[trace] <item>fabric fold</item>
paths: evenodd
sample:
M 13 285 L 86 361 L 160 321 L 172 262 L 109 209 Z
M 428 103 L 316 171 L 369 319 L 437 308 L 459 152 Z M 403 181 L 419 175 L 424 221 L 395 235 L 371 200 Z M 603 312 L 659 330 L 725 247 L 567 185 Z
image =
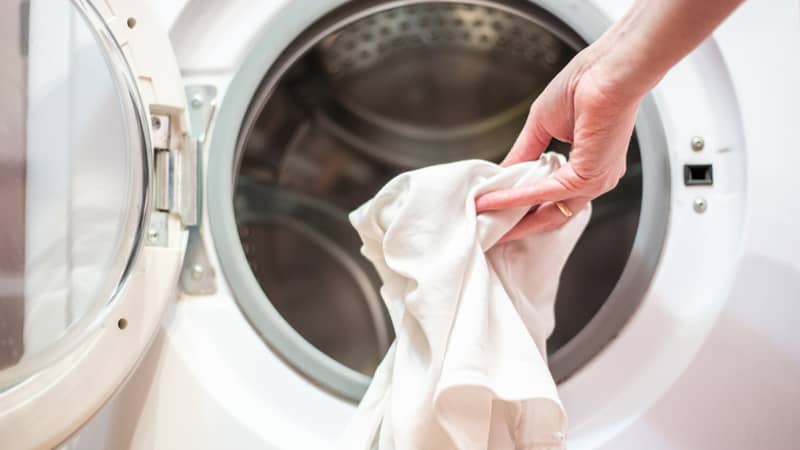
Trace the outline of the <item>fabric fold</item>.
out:
M 389 311 L 397 338 L 375 373 L 374 379 L 338 447 L 344 450 L 497 449 L 547 449 L 564 448 L 567 420 L 546 362 L 546 340 L 554 328 L 554 304 L 560 272 L 590 216 L 590 207 L 576 213 L 570 222 L 558 230 L 498 245 L 497 241 L 528 212 L 527 206 L 475 216 L 474 197 L 492 190 L 526 185 L 552 175 L 565 160 L 561 155 L 547 153 L 538 160 L 505 168 L 489 162 L 473 160 L 433 166 L 401 174 L 387 184 L 374 198 L 350 214 L 350 219 L 363 241 L 362 253 L 373 263 L 383 282 L 381 293 Z

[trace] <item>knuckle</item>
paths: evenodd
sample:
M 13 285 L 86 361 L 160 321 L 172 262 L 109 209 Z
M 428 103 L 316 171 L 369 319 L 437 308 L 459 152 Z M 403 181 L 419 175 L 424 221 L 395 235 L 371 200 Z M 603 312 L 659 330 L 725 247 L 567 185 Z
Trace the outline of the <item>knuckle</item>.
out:
M 595 171 L 588 171 L 584 170 L 580 167 L 573 167 L 569 174 L 558 176 L 555 179 L 562 185 L 564 189 L 573 194 L 579 194 L 592 197 L 599 196 L 616 188 L 626 171 L 626 165 L 624 160 L 620 163 L 608 168 Z
M 619 171 L 619 176 L 620 178 L 625 175 L 625 174 L 627 171 L 627 162 L 624 160 L 626 159 L 622 159 L 618 169 Z
M 557 182 L 561 184 L 564 189 L 569 192 L 574 193 L 582 191 L 587 183 L 590 179 L 582 177 L 576 173 L 575 176 L 556 176 L 555 178 Z
M 619 182 L 619 178 L 617 177 L 612 177 L 614 176 L 607 178 L 603 186 L 603 190 L 604 192 L 608 192 L 616 188 Z
M 605 193 L 614 189 L 618 186 L 620 181 L 626 172 L 626 168 L 624 164 L 615 169 L 610 172 L 606 179 L 605 187 Z

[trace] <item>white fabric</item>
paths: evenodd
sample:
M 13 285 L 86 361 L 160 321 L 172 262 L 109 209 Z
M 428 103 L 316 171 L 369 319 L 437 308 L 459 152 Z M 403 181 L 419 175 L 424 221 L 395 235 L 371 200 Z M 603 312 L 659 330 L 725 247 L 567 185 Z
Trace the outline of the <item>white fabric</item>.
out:
M 483 192 L 527 184 L 550 175 L 563 163 L 563 156 L 546 153 L 540 160 L 503 169 L 493 163 L 473 160 L 435 166 L 401 174 L 390 182 L 372 199 L 349 216 L 363 241 L 362 253 L 374 264 L 384 283 L 381 293 L 387 305 L 397 335 L 338 447 L 344 450 L 366 450 L 376 447 L 382 450 L 511 449 L 564 449 L 567 420 L 546 362 L 545 343 L 554 326 L 553 306 L 561 269 L 592 214 L 587 206 L 561 229 L 505 244 L 494 245 L 527 211 L 526 207 L 475 216 L 474 197 Z

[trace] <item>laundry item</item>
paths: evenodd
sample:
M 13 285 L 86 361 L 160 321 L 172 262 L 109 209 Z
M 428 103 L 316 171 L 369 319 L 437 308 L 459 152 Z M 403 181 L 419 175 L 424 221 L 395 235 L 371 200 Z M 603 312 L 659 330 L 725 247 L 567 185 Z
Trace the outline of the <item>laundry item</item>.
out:
M 485 161 L 471 160 L 433 166 L 401 174 L 390 182 L 371 200 L 349 215 L 363 242 L 362 253 L 373 263 L 383 282 L 381 293 L 392 319 L 397 338 L 378 369 L 339 447 L 348 450 L 378 448 L 382 450 L 441 449 L 560 449 L 566 446 L 567 419 L 546 361 L 546 341 L 554 326 L 554 306 L 561 270 L 590 217 L 590 206 L 580 211 L 561 229 L 531 235 L 517 241 L 497 243 L 529 210 L 528 206 L 476 215 L 473 199 L 484 192 L 534 183 L 554 173 L 566 161 L 560 154 L 548 153 L 536 161 L 503 168 Z

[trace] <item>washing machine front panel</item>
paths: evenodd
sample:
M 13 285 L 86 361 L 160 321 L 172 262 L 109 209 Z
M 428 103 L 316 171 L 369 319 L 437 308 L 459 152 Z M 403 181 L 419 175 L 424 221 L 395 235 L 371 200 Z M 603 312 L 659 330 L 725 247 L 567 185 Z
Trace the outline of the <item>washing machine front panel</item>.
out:
M 716 316 L 739 253 L 744 216 L 744 156 L 739 135 L 721 137 L 720 131 L 738 128 L 737 112 L 729 108 L 730 89 L 724 77 L 714 71 L 697 72 L 692 64 L 684 64 L 644 103 L 638 133 L 647 141 L 642 151 L 643 191 L 642 212 L 631 257 L 616 286 L 616 291 L 638 287 L 621 296 L 631 302 L 634 316 L 618 314 L 613 308 L 603 308 L 574 340 L 573 347 L 578 347 L 583 333 L 583 343 L 602 341 L 603 348 L 584 352 L 577 367 L 572 367 L 561 387 L 565 398 L 573 407 L 575 429 L 613 430 L 612 424 L 624 425 L 632 410 L 641 413 L 671 384 L 688 362 Z M 364 389 L 363 379 L 351 376 L 344 368 L 323 357 L 282 320 L 268 301 L 264 301 L 261 287 L 249 268 L 230 200 L 241 153 L 235 152 L 251 124 L 247 112 L 276 80 L 263 75 L 275 70 L 281 56 L 293 51 L 292 40 L 309 28 L 324 22 L 319 19 L 337 8 L 337 1 L 300 14 L 290 3 L 282 5 L 266 22 L 221 103 L 219 116 L 210 143 L 210 165 L 218 171 L 209 172 L 209 214 L 211 230 L 226 276 L 240 303 L 248 297 L 259 297 L 260 312 L 243 304 L 245 312 L 266 340 L 304 373 L 316 373 L 315 380 L 350 398 Z M 569 3 L 541 1 L 533 3 L 566 24 L 586 41 L 595 40 L 621 11 L 591 2 Z M 403 2 L 404 6 L 419 12 L 448 10 L 454 3 L 497 8 L 508 11 L 527 2 Z M 380 9 L 381 2 L 344 5 L 343 10 L 354 20 L 362 19 Z M 715 264 L 720 270 L 707 276 L 707 287 L 683 283 L 686 271 L 695 271 Z M 713 169 L 718 177 L 697 182 L 683 173 L 696 166 Z M 712 43 L 708 51 L 699 53 L 700 63 L 719 68 L 720 61 Z M 697 136 L 730 151 L 693 150 L 691 142 Z M 620 414 L 600 414 L 600 405 L 615 405 Z M 646 392 L 626 390 L 625 386 L 640 386 L 643 390 L 649 383 L 657 387 Z M 639 355 L 639 370 L 630 369 L 631 354 Z M 710 86 L 719 86 L 720 98 L 706 94 Z M 642 343 L 667 349 L 655 353 Z M 598 379 L 603 381 L 603 389 L 597 389 Z M 373 5 L 374 9 L 356 7 Z
M 728 297 L 728 290 L 741 262 L 750 170 L 746 166 L 737 88 L 732 85 L 718 47 L 713 39 L 685 61 L 658 87 L 646 107 L 661 116 L 661 126 L 641 122 L 642 129 L 665 135 L 666 151 L 655 156 L 666 158 L 667 177 L 645 179 L 646 191 L 667 193 L 668 204 L 646 203 L 667 212 L 663 224 L 669 230 L 653 276 L 639 277 L 635 265 L 630 276 L 645 283 L 646 293 L 634 317 L 618 329 L 614 339 L 593 359 L 560 386 L 571 417 L 571 437 L 574 448 L 595 448 L 638 420 L 677 379 L 697 353 Z M 226 282 L 261 291 L 256 279 L 232 272 L 231 257 L 246 264 L 232 203 L 235 167 L 233 156 L 246 114 L 266 73 L 296 36 L 344 2 L 273 2 L 264 11 L 246 1 L 230 3 L 230 9 L 215 22 L 205 11 L 202 34 L 220 38 L 211 47 L 219 49 L 234 41 L 241 44 L 224 51 L 229 57 L 223 67 L 200 46 L 192 49 L 196 28 L 174 36 L 186 53 L 188 64 L 200 82 L 214 81 L 218 69 L 237 70 L 229 84 L 227 79 L 220 84 L 220 107 L 210 134 L 209 151 L 209 186 L 207 210 L 212 237 L 206 236 L 215 270 L 226 273 L 217 297 L 182 302 L 177 314 L 182 321 L 165 340 L 175 350 L 158 354 L 182 370 L 144 379 L 141 384 L 165 382 L 148 406 L 149 418 L 138 433 L 144 443 L 164 435 L 164 429 L 175 425 L 172 434 L 178 443 L 182 433 L 193 433 L 214 423 L 223 414 L 237 415 L 236 426 L 226 428 L 235 436 L 241 426 L 275 448 L 293 448 L 295 428 L 283 424 L 332 423 L 328 428 L 316 428 L 303 435 L 320 443 L 333 438 L 353 405 L 308 381 L 292 369 L 309 361 L 282 361 L 283 352 L 262 344 L 254 330 L 236 331 L 244 346 L 226 336 L 236 327 L 246 326 Z M 562 19 L 589 41 L 597 37 L 613 19 L 621 15 L 629 2 L 534 2 Z M 192 412 L 192 423 L 167 425 L 159 421 L 158 408 L 178 404 L 176 393 L 188 378 L 202 384 L 202 391 L 212 399 Z M 684 165 L 710 165 L 714 168 L 714 185 L 686 185 Z M 274 428 L 243 416 L 253 398 L 269 400 L 257 403 L 280 419 Z M 216 324 L 223 310 L 234 322 L 227 328 L 213 331 L 192 325 L 207 320 Z M 232 34 L 230 23 L 252 24 L 261 11 L 262 22 L 248 38 L 239 28 Z M 214 342 L 226 358 L 208 357 Z M 219 363 L 223 360 L 225 384 L 220 382 Z M 297 353 L 314 353 L 298 342 Z M 202 364 L 185 356 L 202 353 Z M 196 351 L 197 342 L 208 342 L 201 353 Z M 192 388 L 184 386 L 183 395 L 192 395 Z M 188 15 L 176 23 L 191 24 Z M 694 276 L 702 276 L 702 283 L 694 283 Z M 298 411 L 298 405 L 314 405 Z M 229 385 L 239 390 L 233 396 Z M 704 145 L 694 144 L 701 137 Z
M 255 43 L 259 46 L 243 59 L 243 64 L 222 101 L 217 122 L 212 133 L 209 166 L 216 168 L 208 173 L 210 202 L 208 208 L 211 230 L 225 273 L 238 301 L 243 307 L 247 316 L 267 342 L 304 373 L 335 392 L 357 399 L 368 381 L 362 374 L 348 372 L 345 367 L 321 354 L 280 317 L 285 311 L 275 311 L 275 299 L 265 299 L 262 274 L 254 277 L 248 263 L 258 251 L 251 227 L 231 231 L 226 223 L 229 185 L 236 183 L 227 178 L 229 165 L 235 177 L 243 167 L 248 167 L 246 146 L 263 131 L 252 132 L 253 122 L 260 120 L 258 116 L 278 118 L 290 115 L 266 105 L 275 85 L 284 73 L 293 71 L 297 65 L 287 68 L 300 55 L 322 52 L 322 59 L 335 70 L 337 59 L 346 64 L 349 57 L 369 53 L 367 46 L 384 47 L 393 41 L 411 39 L 403 34 L 403 26 L 408 21 L 420 26 L 442 23 L 468 24 L 446 29 L 434 28 L 422 33 L 425 39 L 430 35 L 430 43 L 424 43 L 422 53 L 436 51 L 446 56 L 448 47 L 464 47 L 487 39 L 491 45 L 498 44 L 500 48 L 508 42 L 509 53 L 521 44 L 510 39 L 519 34 L 538 43 L 530 49 L 534 50 L 543 42 L 547 50 L 557 50 L 569 54 L 582 45 L 584 40 L 557 18 L 570 16 L 557 9 L 554 14 L 542 10 L 539 5 L 521 1 L 504 3 L 481 1 L 451 2 L 407 2 L 397 3 L 376 1 L 367 3 L 349 4 L 337 9 L 334 2 L 296 27 L 294 32 L 282 31 L 278 37 L 273 27 L 264 29 L 263 34 Z M 646 151 L 641 154 L 650 180 L 646 184 L 646 201 L 640 215 L 638 205 L 642 198 L 642 171 L 631 169 L 629 196 L 622 195 L 623 203 L 632 200 L 633 208 L 624 212 L 632 218 L 633 227 L 627 227 L 619 250 L 622 256 L 606 292 L 591 293 L 598 299 L 592 299 L 593 310 L 584 315 L 585 321 L 554 345 L 556 349 L 567 341 L 572 341 L 563 352 L 556 351 L 552 359 L 558 379 L 565 379 L 601 349 L 616 333 L 635 309 L 647 285 L 637 278 L 648 278 L 658 259 L 665 229 L 669 191 L 662 188 L 668 184 L 669 173 L 665 157 L 666 147 L 663 136 L 659 132 L 659 112 L 648 99 L 647 119 L 640 123 Z M 353 143 L 361 152 L 400 168 L 441 161 L 442 155 L 425 156 L 397 146 L 397 141 L 386 144 L 398 149 L 387 162 L 386 154 L 375 155 L 375 148 L 347 131 L 339 139 Z M 237 195 L 237 220 L 252 220 L 248 205 L 259 207 L 269 205 L 267 213 L 279 216 L 282 203 L 271 200 L 258 201 L 258 195 Z M 583 30 L 584 39 L 592 39 L 592 33 L 601 29 L 597 20 L 605 20 L 598 10 L 589 5 L 576 16 L 583 20 L 572 28 Z M 362 46 L 347 53 L 348 43 L 355 28 L 371 25 L 376 31 L 365 30 Z M 430 133 L 428 128 L 419 133 L 420 123 L 392 127 L 391 135 L 415 134 L 424 136 Z M 408 118 L 401 111 L 381 109 L 381 105 L 368 105 L 372 110 L 379 109 L 379 115 L 391 117 L 394 124 Z M 434 46 L 440 34 L 465 40 L 449 46 Z M 226 144 L 219 145 L 220 140 L 228 141 L 235 127 L 238 141 L 233 156 Z M 295 160 L 306 165 L 317 156 L 310 152 L 297 151 L 302 157 Z M 313 140 L 299 144 L 290 140 L 288 147 L 307 148 L 316 145 Z M 291 16 L 293 7 L 287 4 L 277 10 L 281 17 Z M 245 119 L 232 119 L 241 112 L 230 110 L 244 107 L 248 110 Z M 639 168 L 639 150 L 634 150 L 632 167 Z M 625 257 L 629 251 L 641 256 L 633 263 Z M 387 35 L 386 41 L 375 42 L 375 33 Z M 253 78 L 260 78 L 254 92 L 249 91 Z M 287 179 L 293 178 L 291 164 L 286 164 Z M 399 36 L 393 36 L 383 28 L 396 28 Z M 608 200 L 612 207 L 607 212 L 613 212 L 615 199 L 609 197 L 598 204 Z M 602 326 L 583 326 L 590 318 Z M 358 195 L 368 194 L 374 187 L 362 188 Z M 455 128 L 462 135 L 467 128 L 458 124 Z M 285 28 L 294 22 L 286 21 L 275 25 Z M 278 190 L 276 198 L 286 200 L 286 195 Z M 495 30 L 508 28 L 508 36 Z M 308 35 L 319 35 L 321 40 L 309 39 Z M 241 121 L 230 128 L 230 119 Z M 333 146 L 326 144 L 318 148 L 330 150 Z M 609 303 L 599 310 L 595 306 L 604 302 Z M 246 258 L 237 253 L 243 246 Z M 293 207 L 290 212 L 297 213 L 301 208 Z M 635 223 L 643 217 L 638 231 Z M 499 22 L 490 26 L 492 17 Z M 372 98 L 360 98 L 361 104 Z M 300 183 L 310 187 L 316 183 Z M 343 41 L 344 45 L 336 44 L 337 39 Z M 326 166 L 335 170 L 335 163 Z M 420 50 L 412 44 L 410 50 Z M 448 140 L 453 140 L 452 136 L 443 136 Z M 517 120 L 517 110 L 512 120 Z M 326 157 L 334 153 L 328 150 Z M 308 168 L 298 165 L 303 171 Z M 467 133 L 476 132 L 470 128 Z
M 179 72 L 167 38 L 136 2 L 107 2 L 42 0 L 4 3 L 2 17 L 2 98 L 0 134 L 3 140 L 0 240 L 4 256 L 0 282 L 0 439 L 7 448 L 53 448 L 99 409 L 133 369 L 151 340 L 175 282 L 185 240 L 185 226 L 195 223 L 194 147 L 186 132 L 188 127 Z
M 627 426 L 651 406 L 674 382 L 698 350 L 727 298 L 727 291 L 741 255 L 746 209 L 746 162 L 739 115 L 732 86 L 713 39 L 675 69 L 644 104 L 638 129 L 649 141 L 642 155 L 644 176 L 642 220 L 637 237 L 640 243 L 662 243 L 657 249 L 635 246 L 623 276 L 629 286 L 639 285 L 643 290 L 630 297 L 640 302 L 629 320 L 618 320 L 612 309 L 586 327 L 588 338 L 595 332 L 607 332 L 610 338 L 599 352 L 581 363 L 561 385 L 562 396 L 570 410 L 575 445 L 594 445 Z M 230 201 L 237 159 L 230 154 L 240 136 L 248 108 L 256 102 L 260 84 L 293 39 L 340 4 L 334 1 L 329 4 L 315 3 L 314 10 L 296 11 L 292 4 L 283 4 L 267 17 L 220 104 L 220 111 L 210 143 L 210 164 L 221 171 L 209 174 L 209 214 L 212 235 L 228 282 L 235 291 L 246 286 L 255 293 L 262 290 L 247 269 Z M 587 41 L 596 39 L 624 9 L 627 2 L 539 2 L 532 2 L 560 19 Z M 273 346 L 281 353 L 314 354 L 302 348 L 306 341 L 289 351 L 287 346 Z M 291 361 L 306 374 L 311 366 L 305 357 Z M 361 389 L 351 384 L 335 390 L 350 396 Z M 336 379 L 342 372 L 340 367 L 321 376 L 327 381 Z M 687 274 L 703 273 L 703 284 L 689 282 Z M 291 335 L 296 331 L 279 324 L 270 329 Z M 714 175 L 713 179 L 695 173 L 710 168 Z M 517 2 L 491 3 L 506 6 Z M 247 312 L 251 321 L 260 319 Z M 654 233 L 661 227 L 667 234 Z

